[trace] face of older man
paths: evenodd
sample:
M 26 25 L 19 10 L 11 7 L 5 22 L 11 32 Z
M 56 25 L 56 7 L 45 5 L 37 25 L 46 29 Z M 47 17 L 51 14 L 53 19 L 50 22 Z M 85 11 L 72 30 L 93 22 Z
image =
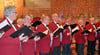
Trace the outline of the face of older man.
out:
M 12 9 L 12 11 L 9 15 L 8 17 L 13 21 L 16 20 L 17 16 L 17 14 L 16 9 Z

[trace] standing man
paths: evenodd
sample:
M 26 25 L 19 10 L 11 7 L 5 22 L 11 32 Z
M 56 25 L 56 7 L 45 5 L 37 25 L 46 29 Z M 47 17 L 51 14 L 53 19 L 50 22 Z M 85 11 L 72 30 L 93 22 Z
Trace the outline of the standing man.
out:
M 29 37 L 28 35 L 28 39 L 27 42 L 24 42 L 27 40 L 24 40 L 21 42 L 22 46 L 22 55 L 35 55 L 35 51 L 36 49 L 35 44 L 36 46 L 35 40 L 39 40 L 39 39 L 35 37 L 34 39 L 29 39 L 29 38 L 33 36 L 31 34 Z M 29 15 L 25 15 L 23 18 L 23 25 L 29 27 L 34 33 L 34 27 L 31 26 L 31 21 L 32 21 L 30 16 Z
M 97 38 L 96 35 L 96 29 L 95 31 L 96 28 L 94 24 L 94 17 L 93 17 L 91 18 L 90 19 L 90 23 L 86 25 L 86 30 L 88 30 L 89 31 L 90 29 L 90 32 L 87 36 L 88 44 L 87 51 L 87 55 L 94 55 L 95 51 L 96 39 Z
M 51 38 L 50 31 L 48 27 L 49 23 L 49 17 L 46 16 L 42 18 L 42 24 L 40 24 L 37 28 L 37 34 L 39 32 L 43 32 L 47 30 L 48 30 L 47 35 L 35 43 L 38 44 L 36 45 L 37 49 L 37 50 L 39 53 L 39 55 L 51 55 L 49 54 L 50 52 L 50 48 Z
M 83 20 L 81 18 L 79 21 L 79 25 L 78 23 L 77 26 L 79 29 L 80 30 L 76 33 L 75 34 L 76 46 L 77 48 L 76 49 L 77 55 L 84 55 L 84 49 L 85 39 L 85 35 L 81 33 L 84 31 L 83 26 Z
M 62 38 L 62 34 L 61 32 L 58 36 L 54 37 L 53 38 L 53 44 L 52 47 L 53 45 L 53 50 L 52 55 L 61 55 L 61 46 Z M 58 22 L 59 17 L 58 19 L 58 14 L 55 13 L 53 14 L 52 15 L 53 22 L 50 23 L 49 26 L 50 31 L 53 33 L 60 25 Z
M 21 34 L 19 37 L 15 38 L 10 37 L 10 33 L 11 34 L 17 30 L 13 23 L 13 22 L 16 18 L 17 14 L 16 11 L 16 7 L 14 6 L 7 6 L 6 8 L 5 6 L 4 15 L 5 18 L 4 18 L 6 22 L 10 24 L 11 28 L 7 31 L 2 33 L 0 33 L 1 38 L 0 39 L 0 55 L 20 55 L 20 41 L 27 39 L 27 37 L 23 37 L 24 34 Z M 3 21 L 2 20 L 2 22 L 3 22 Z M 0 27 L 1 27 L 1 26 L 0 25 Z
M 98 31 L 97 34 L 97 38 L 99 41 L 98 50 L 98 54 L 100 55 L 100 31 Z M 100 29 L 100 21 L 95 24 L 96 28 L 96 30 Z
M 70 26 L 71 22 L 71 21 L 70 17 L 69 20 L 68 18 L 65 24 L 66 25 L 67 23 L 68 27 L 64 30 L 63 35 L 62 42 L 63 46 L 63 50 L 62 55 L 70 55 L 70 46 L 72 41 L 72 37 L 71 33 L 72 31 Z

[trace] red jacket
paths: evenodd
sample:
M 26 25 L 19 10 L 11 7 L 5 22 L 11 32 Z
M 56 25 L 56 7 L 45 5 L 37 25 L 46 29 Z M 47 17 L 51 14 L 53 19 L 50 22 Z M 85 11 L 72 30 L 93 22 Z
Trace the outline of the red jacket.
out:
M 35 51 L 35 43 L 34 39 L 30 39 L 26 42 L 21 41 L 23 42 L 21 42 L 22 47 L 22 51 L 21 55 L 34 55 Z M 21 27 L 18 27 L 16 24 L 17 29 L 18 29 L 24 26 L 23 24 Z M 34 31 L 34 27 L 31 26 L 30 28 Z M 31 36 L 32 35 L 28 36 L 31 37 Z
M 92 32 L 91 33 L 87 35 L 87 40 L 90 41 L 94 41 L 95 39 L 95 34 L 94 30 L 95 30 L 92 24 L 90 23 L 86 25 L 86 30 L 92 29 Z
M 100 28 L 100 21 L 95 24 L 96 28 L 96 30 L 99 26 Z M 100 32 L 97 32 L 97 38 L 100 38 Z
M 46 36 L 38 41 L 36 43 L 37 51 L 39 51 L 41 53 L 49 53 L 50 49 L 50 44 L 51 40 L 49 32 L 48 32 L 47 36 Z M 43 32 L 47 30 L 47 28 L 42 24 L 40 24 L 37 28 L 37 34 L 39 32 Z
M 83 31 L 83 29 L 80 25 L 76 25 L 79 27 L 79 30 L 76 34 L 75 32 L 75 37 L 76 43 L 80 44 L 84 44 L 85 42 L 85 35 L 80 33 L 84 32 Z
M 53 47 L 61 45 L 60 44 L 60 36 L 59 34 L 57 38 L 53 37 Z M 48 27 L 49 27 L 49 28 L 52 33 L 58 28 L 56 24 L 53 22 L 51 22 Z
M 11 27 L 12 28 L 5 32 L 5 33 L 1 39 L 0 37 L 0 55 L 20 55 L 20 42 L 19 38 L 14 38 L 10 37 L 10 33 L 11 34 L 16 31 L 13 29 L 15 28 Z M 11 25 L 10 22 L 9 24 Z M 9 22 L 9 21 L 8 20 L 8 22 Z

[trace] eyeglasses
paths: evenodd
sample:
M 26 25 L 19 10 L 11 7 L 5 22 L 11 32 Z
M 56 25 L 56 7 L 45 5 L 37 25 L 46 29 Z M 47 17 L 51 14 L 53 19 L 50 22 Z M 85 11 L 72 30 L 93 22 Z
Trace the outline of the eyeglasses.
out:
M 16 12 L 12 12 L 16 14 L 18 13 Z

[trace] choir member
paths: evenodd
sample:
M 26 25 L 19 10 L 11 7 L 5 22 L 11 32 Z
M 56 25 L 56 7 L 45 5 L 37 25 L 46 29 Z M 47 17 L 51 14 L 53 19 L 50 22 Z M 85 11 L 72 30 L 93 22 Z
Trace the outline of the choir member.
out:
M 53 45 L 52 43 L 53 48 L 52 55 L 60 55 L 61 53 L 61 46 L 62 38 L 62 34 L 61 32 L 58 36 L 54 37 L 53 38 Z M 53 22 L 50 23 L 49 26 L 50 31 L 53 33 L 61 24 L 59 24 L 59 19 L 58 21 L 59 17 L 58 19 L 58 14 L 55 13 L 53 14 L 52 15 Z
M 24 34 L 21 34 L 19 37 L 15 38 L 10 37 L 10 33 L 11 34 L 17 30 L 13 23 L 13 22 L 16 18 L 17 14 L 16 11 L 16 7 L 14 6 L 7 6 L 6 8 L 5 6 L 4 15 L 5 19 L 4 17 L 5 20 L 4 19 L 1 23 L 4 21 L 6 21 L 6 22 L 10 24 L 11 28 L 7 31 L 2 33 L 0 34 L 1 37 L 0 39 L 0 55 L 20 55 L 20 41 L 27 39 L 27 35 L 26 37 L 23 37 Z M 1 35 L 2 34 L 4 35 L 1 36 Z M 0 25 L 0 27 L 1 27 L 1 26 Z
M 20 18 L 18 19 L 17 20 L 17 24 L 15 25 L 17 29 L 21 28 L 23 25 L 23 20 L 24 19 Z
M 38 27 L 37 25 L 37 34 L 39 32 L 43 32 L 47 30 L 49 31 L 46 36 L 43 37 L 43 38 L 36 42 L 37 46 L 36 44 L 37 50 L 39 53 L 39 55 L 49 55 L 50 49 L 51 37 L 50 31 L 48 27 L 49 23 L 49 17 L 45 16 L 47 17 L 42 17 L 42 25 L 41 23 Z
M 71 33 L 72 31 L 70 26 L 69 26 L 71 23 L 71 19 L 70 18 L 68 19 L 67 20 L 64 25 L 66 25 L 67 23 L 68 27 L 64 30 L 63 35 L 62 41 L 63 49 L 62 55 L 70 55 L 70 46 L 72 41 L 72 37 Z
M 87 48 L 87 55 L 94 55 L 95 49 L 96 41 L 95 37 L 96 39 L 96 32 L 95 28 L 96 28 L 94 24 L 94 17 L 93 17 L 89 19 L 90 21 L 90 23 L 86 25 L 86 30 L 90 31 L 90 32 L 87 36 L 88 45 Z
M 40 39 L 36 37 L 33 39 L 29 39 L 29 38 L 33 36 L 31 35 L 29 36 L 28 36 L 28 40 L 24 40 L 21 42 L 22 48 L 22 55 L 35 55 L 35 51 L 36 49 L 35 44 L 36 46 L 35 40 L 39 41 L 38 40 Z M 23 18 L 23 25 L 26 26 L 28 26 L 34 33 L 34 27 L 31 26 L 31 17 L 29 15 L 25 15 Z M 26 43 L 26 41 L 27 41 L 27 42 Z
M 100 55 L 100 31 L 98 31 L 97 34 L 97 38 L 99 41 L 98 50 L 98 54 Z M 95 24 L 96 25 L 96 29 L 98 30 L 95 31 L 99 30 L 100 28 L 100 21 Z
M 79 31 L 75 33 L 76 46 L 76 49 L 77 55 L 84 55 L 84 49 L 85 39 L 85 35 L 81 33 L 84 31 L 83 24 L 83 20 L 81 19 L 78 21 L 79 25 L 78 23 L 76 27 L 80 28 L 79 29 Z
M 17 24 L 15 24 L 16 29 L 21 29 L 19 28 L 23 27 L 23 19 L 19 18 L 18 20 L 17 18 Z M 20 43 L 20 55 L 22 55 L 22 49 L 21 40 Z

